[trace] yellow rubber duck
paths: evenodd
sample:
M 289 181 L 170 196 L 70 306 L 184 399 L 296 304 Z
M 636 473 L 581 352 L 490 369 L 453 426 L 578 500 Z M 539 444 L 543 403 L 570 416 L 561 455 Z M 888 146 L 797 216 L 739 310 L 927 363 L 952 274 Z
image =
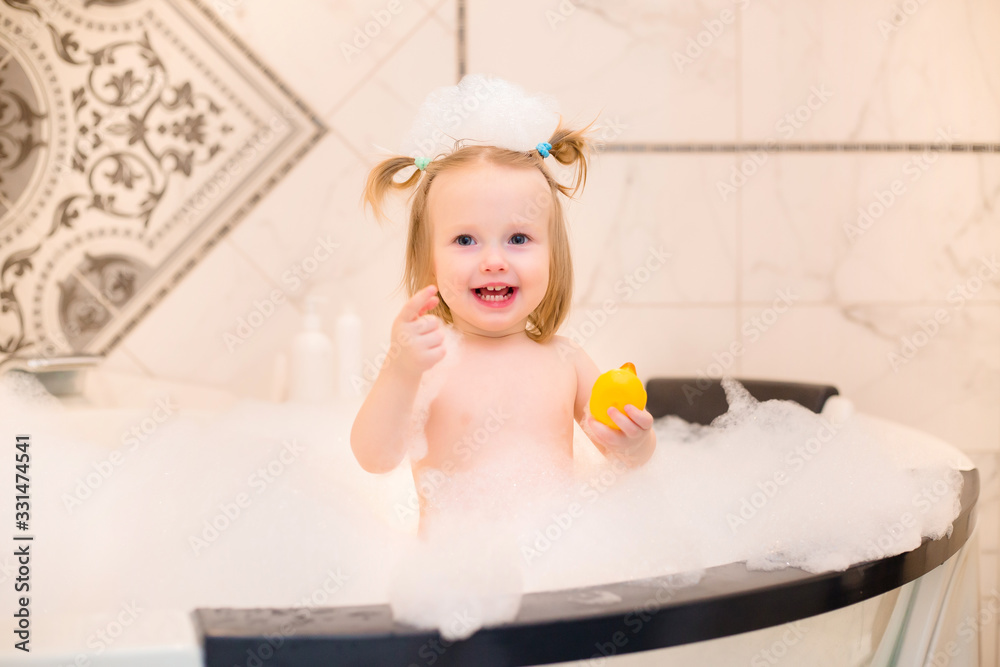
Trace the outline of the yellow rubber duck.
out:
M 645 408 L 647 398 L 647 394 L 641 381 L 637 376 L 635 367 L 631 362 L 627 362 L 618 369 L 614 369 L 601 374 L 596 380 L 592 389 L 589 405 L 590 412 L 596 420 L 615 429 L 620 430 L 607 414 L 608 408 L 613 406 L 624 413 L 624 406 L 628 404 L 634 405 L 641 410 Z

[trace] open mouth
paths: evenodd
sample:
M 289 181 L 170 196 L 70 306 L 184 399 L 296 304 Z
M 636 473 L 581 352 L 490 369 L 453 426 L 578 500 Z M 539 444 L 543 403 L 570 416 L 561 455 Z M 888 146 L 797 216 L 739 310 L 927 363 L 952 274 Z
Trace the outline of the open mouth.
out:
M 491 305 L 498 305 L 511 300 L 515 295 L 517 288 L 512 286 L 496 285 L 494 286 L 486 286 L 479 288 L 473 290 L 479 300 Z

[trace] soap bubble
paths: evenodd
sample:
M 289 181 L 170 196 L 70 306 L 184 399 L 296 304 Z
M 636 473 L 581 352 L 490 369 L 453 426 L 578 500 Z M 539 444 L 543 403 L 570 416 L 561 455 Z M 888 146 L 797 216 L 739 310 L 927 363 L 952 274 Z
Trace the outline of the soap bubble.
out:
M 515 151 L 533 151 L 538 143 L 549 141 L 559 122 L 558 105 L 554 99 L 544 94 L 529 95 L 520 87 L 497 77 L 478 74 L 468 74 L 457 85 L 439 88 L 429 94 L 418 111 L 403 149 L 404 154 L 433 158 L 451 153 L 459 140 L 464 145 L 491 145 Z
M 180 410 L 137 439 L 133 427 L 149 419 L 150 410 L 69 410 L 42 392 L 31 378 L 6 375 L 0 382 L 0 438 L 9 443 L 18 434 L 31 434 L 32 530 L 39 546 L 34 556 L 33 605 L 41 638 L 55 627 L 54 613 L 116 612 L 127 599 L 150 609 L 191 609 L 197 607 L 303 607 L 390 604 L 397 620 L 456 638 L 515 617 L 524 593 L 676 575 L 690 586 L 706 568 L 742 561 L 752 570 L 797 567 L 810 572 L 841 570 L 859 562 L 895 555 L 947 534 L 959 510 L 960 470 L 973 467 L 965 456 L 930 436 L 853 411 L 848 399 L 834 397 L 820 415 L 788 401 L 758 402 L 733 380 L 723 383 L 732 408 L 710 426 L 692 425 L 670 416 L 654 422 L 659 445 L 649 462 L 636 470 L 603 458 L 577 427 L 572 475 L 532 453 L 531 442 L 505 460 L 499 455 L 485 471 L 451 474 L 434 498 L 439 518 L 418 532 L 414 482 L 407 463 L 385 476 L 364 473 L 352 455 L 348 440 L 357 404 L 320 408 L 245 401 L 217 415 Z M 13 522 L 12 502 L 3 509 Z

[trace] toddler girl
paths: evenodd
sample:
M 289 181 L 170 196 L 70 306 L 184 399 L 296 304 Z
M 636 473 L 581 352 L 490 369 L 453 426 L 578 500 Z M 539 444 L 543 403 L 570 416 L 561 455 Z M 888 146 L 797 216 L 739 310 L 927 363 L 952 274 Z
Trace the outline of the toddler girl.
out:
M 546 98 L 530 98 L 502 80 L 468 76 L 457 86 L 433 93 L 417 121 L 432 130 L 428 138 L 414 141 L 426 150 L 442 137 L 455 138 L 452 150 L 425 156 L 387 158 L 369 174 L 364 197 L 381 220 L 381 204 L 389 190 L 416 188 L 411 204 L 404 280 L 410 296 L 393 323 L 388 357 L 355 419 L 350 439 L 353 452 L 363 469 L 378 474 L 396 468 L 408 451 L 421 502 L 421 523 L 433 506 L 432 493 L 452 475 L 487 469 L 498 463 L 550 466 L 563 474 L 571 471 L 574 419 L 602 453 L 631 467 L 646 462 L 656 446 L 652 415 L 631 405 L 608 413 L 620 430 L 596 422 L 588 411 L 591 388 L 600 372 L 587 354 L 572 341 L 555 333 L 569 311 L 573 279 L 569 243 L 559 195 L 571 196 L 585 184 L 588 145 L 585 130 L 566 129 Z M 421 418 L 427 450 L 409 445 L 413 414 L 421 407 L 417 389 L 430 385 L 436 387 Z M 556 182 L 546 165 L 547 157 L 577 168 L 572 188 Z M 394 178 L 398 172 L 417 167 L 402 183 Z M 544 136 L 526 134 L 548 130 Z

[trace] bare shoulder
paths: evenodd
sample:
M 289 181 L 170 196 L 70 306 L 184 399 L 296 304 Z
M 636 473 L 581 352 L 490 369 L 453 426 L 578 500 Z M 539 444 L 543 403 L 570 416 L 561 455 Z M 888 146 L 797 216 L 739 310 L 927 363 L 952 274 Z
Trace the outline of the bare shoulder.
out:
M 550 342 L 556 352 L 575 376 L 576 384 L 576 390 L 574 400 L 574 414 L 577 421 L 581 420 L 586 405 L 589 400 L 590 390 L 596 378 L 599 374 L 598 368 L 587 352 L 578 344 L 567 337 L 555 335 Z
M 544 344 L 556 358 L 566 365 L 576 367 L 582 359 L 588 358 L 584 350 L 575 342 L 567 337 L 559 335 L 554 335 Z

